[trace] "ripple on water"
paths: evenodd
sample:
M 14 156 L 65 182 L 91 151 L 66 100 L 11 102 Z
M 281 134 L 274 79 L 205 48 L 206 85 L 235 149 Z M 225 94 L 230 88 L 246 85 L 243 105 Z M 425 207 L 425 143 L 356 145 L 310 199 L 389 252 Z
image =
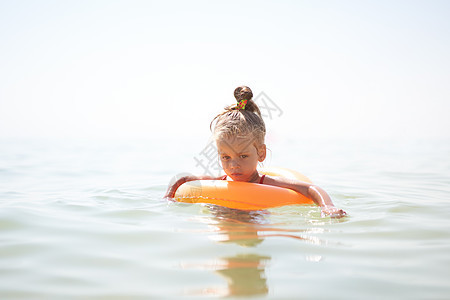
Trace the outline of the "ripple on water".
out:
M 22 145 L 12 150 L 6 172 L 0 172 L 0 176 L 9 188 L 1 191 L 0 228 L 1 232 L 0 251 L 0 297 L 5 298 L 110 298 L 174 298 L 183 295 L 196 299 L 200 296 L 214 297 L 238 293 L 271 299 L 312 298 L 390 298 L 415 299 L 448 298 L 450 236 L 448 215 L 450 215 L 448 153 L 422 152 L 418 155 L 406 151 L 405 157 L 392 146 L 362 147 L 355 149 L 342 143 L 335 153 L 330 143 L 321 153 L 310 152 L 312 159 L 305 162 L 314 173 L 314 180 L 329 192 L 337 206 L 346 210 L 350 215 L 342 219 L 320 218 L 320 209 L 315 206 L 286 206 L 262 212 L 247 213 L 213 208 L 207 206 L 166 202 L 160 199 L 172 174 L 176 174 L 179 166 L 160 166 L 160 170 L 151 170 L 154 153 L 139 152 L 135 159 L 136 148 L 126 147 L 120 151 L 112 147 L 84 148 L 81 159 L 70 147 L 64 147 L 61 155 L 52 147 L 43 155 Z M 161 155 L 161 151 L 152 146 L 145 150 Z M 16 151 L 26 153 L 25 158 L 14 155 Z M 292 154 L 302 149 L 291 145 Z M 286 157 L 287 161 L 295 161 L 294 157 Z

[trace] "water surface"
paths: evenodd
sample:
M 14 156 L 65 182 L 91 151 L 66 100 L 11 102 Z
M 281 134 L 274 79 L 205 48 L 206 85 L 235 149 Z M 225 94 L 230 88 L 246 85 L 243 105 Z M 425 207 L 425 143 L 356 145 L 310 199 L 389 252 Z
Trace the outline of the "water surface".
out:
M 248 297 L 271 299 L 385 299 L 450 299 L 450 141 L 387 141 L 283 140 L 269 146 L 272 151 L 266 164 L 293 168 L 303 173 L 329 192 L 335 204 L 348 212 L 350 217 L 342 219 L 321 218 L 319 208 L 312 206 L 288 206 L 260 212 L 245 212 L 204 205 L 194 205 L 166 202 L 162 198 L 169 180 L 177 173 L 198 171 L 194 157 L 202 151 L 207 141 L 189 139 L 183 143 L 164 140 L 119 141 L 17 140 L 0 140 L 0 298 L 61 299 L 85 297 L 107 299 L 134 299 Z

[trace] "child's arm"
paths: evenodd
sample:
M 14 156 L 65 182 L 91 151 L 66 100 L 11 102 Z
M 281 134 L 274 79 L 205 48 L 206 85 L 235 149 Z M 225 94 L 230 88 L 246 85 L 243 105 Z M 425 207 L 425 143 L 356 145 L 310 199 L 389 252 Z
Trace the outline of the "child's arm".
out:
M 291 189 L 298 192 L 307 197 L 312 199 L 317 205 L 321 207 L 322 212 L 322 216 L 328 215 L 328 216 L 336 218 L 340 218 L 346 215 L 346 212 L 341 209 L 336 208 L 333 203 L 329 195 L 321 188 L 310 183 L 278 177 L 266 176 L 264 180 L 264 184 L 272 185 Z
M 213 177 L 205 175 L 206 176 L 201 176 L 187 175 L 189 176 L 184 176 L 177 179 L 174 183 L 170 183 L 167 191 L 164 197 L 165 198 L 174 198 L 176 190 L 184 183 L 191 181 L 198 180 L 217 180 L 221 178 L 222 177 Z

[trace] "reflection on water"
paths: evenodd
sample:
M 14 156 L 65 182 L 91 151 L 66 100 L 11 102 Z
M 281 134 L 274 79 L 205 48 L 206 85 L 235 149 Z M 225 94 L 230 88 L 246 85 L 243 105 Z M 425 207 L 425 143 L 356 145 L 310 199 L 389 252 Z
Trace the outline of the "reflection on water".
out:
M 333 298 L 370 299 L 425 299 L 449 299 L 450 204 L 450 143 L 381 143 L 365 144 L 304 141 L 282 145 L 289 152 L 277 164 L 292 167 L 306 173 L 329 192 L 336 204 L 349 212 L 349 217 L 339 221 L 320 217 L 320 209 L 316 207 L 281 207 L 265 212 L 245 212 L 215 207 L 202 208 L 200 204 L 169 204 L 161 199 L 170 177 L 185 168 L 176 160 L 159 159 L 178 155 L 181 141 L 176 139 L 173 147 L 155 147 L 154 139 L 144 146 L 139 143 L 90 143 L 70 144 L 63 140 L 47 144 L 28 142 L 0 142 L 0 233 L 0 299 L 24 298 L 29 299 L 176 299 L 187 293 L 191 300 L 207 295 L 211 298 L 220 296 L 274 299 L 329 299 Z
M 226 279 L 227 283 L 227 290 L 225 295 L 230 296 L 265 295 L 269 291 L 266 280 L 265 273 L 265 266 L 272 257 L 255 254 L 239 254 L 232 257 L 224 257 L 220 259 L 223 263 L 215 271 Z M 268 223 L 266 217 L 268 213 L 264 211 L 243 211 L 217 206 L 210 206 L 210 210 L 212 214 L 211 221 L 211 225 L 215 230 L 215 235 L 210 236 L 212 240 L 219 242 L 230 242 L 247 247 L 254 247 L 262 242 L 264 238 L 258 234 L 259 228 L 264 224 Z
M 264 224 L 268 224 L 268 220 L 266 218 L 269 212 L 265 211 L 245 211 L 212 205 L 208 205 L 209 209 L 213 216 L 207 220 L 214 234 L 210 236 L 211 239 L 218 242 L 232 242 L 242 246 L 253 247 L 259 244 L 263 241 L 263 237 L 259 235 L 259 232 L 262 228 Z
M 202 221 L 209 225 L 207 233 L 214 233 L 209 236 L 211 240 L 220 243 L 233 243 L 246 248 L 253 248 L 261 244 L 265 238 L 272 237 L 282 237 L 295 239 L 318 245 L 325 244 L 325 242 L 308 234 L 312 233 L 323 232 L 323 229 L 293 230 L 276 227 L 267 220 L 270 215 L 269 211 L 245 211 L 212 205 L 207 205 L 210 214 L 207 218 L 203 218 Z M 195 294 L 223 296 L 259 296 L 267 294 L 269 290 L 265 273 L 265 269 L 271 259 L 270 256 L 253 253 L 240 253 L 233 256 L 219 257 L 216 261 L 203 265 L 190 266 L 205 269 L 212 270 L 226 279 L 227 284 L 226 288 L 216 288 L 212 287 L 203 289 Z M 307 260 L 319 262 L 323 259 L 319 254 L 313 257 L 307 257 Z
M 192 265 L 188 264 L 181 264 L 184 269 L 199 269 L 210 270 L 224 278 L 227 284 L 226 287 L 208 287 L 197 290 L 189 291 L 187 294 L 197 296 L 204 296 L 206 295 L 228 297 L 227 296 L 258 296 L 266 295 L 269 290 L 265 273 L 265 269 L 272 257 L 251 253 L 237 254 L 233 256 L 221 257 L 209 263 Z
M 245 211 L 210 205 L 209 208 L 213 216 L 207 220 L 210 227 L 215 234 L 210 236 L 212 240 L 220 242 L 232 242 L 244 246 L 253 247 L 263 242 L 266 237 L 284 237 L 302 240 L 316 245 L 327 244 L 327 242 L 311 235 L 313 233 L 323 232 L 324 228 L 310 228 L 306 230 L 298 229 L 289 229 L 281 228 L 281 224 L 274 225 L 267 219 L 271 214 L 267 211 Z
M 215 273 L 222 275 L 226 280 L 228 285 L 226 295 L 231 296 L 263 295 L 268 293 L 268 288 L 265 275 L 265 268 L 267 263 L 270 259 L 270 257 L 256 254 L 239 254 L 232 257 L 227 257 L 221 258 L 222 263 Z

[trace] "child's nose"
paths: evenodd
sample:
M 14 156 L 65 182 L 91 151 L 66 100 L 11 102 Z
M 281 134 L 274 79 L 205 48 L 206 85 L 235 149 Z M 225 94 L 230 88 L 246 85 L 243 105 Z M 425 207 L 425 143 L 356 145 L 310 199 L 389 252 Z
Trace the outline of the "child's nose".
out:
M 230 164 L 232 168 L 240 167 L 239 166 L 239 164 L 237 160 L 233 159 L 234 160 L 231 160 Z

